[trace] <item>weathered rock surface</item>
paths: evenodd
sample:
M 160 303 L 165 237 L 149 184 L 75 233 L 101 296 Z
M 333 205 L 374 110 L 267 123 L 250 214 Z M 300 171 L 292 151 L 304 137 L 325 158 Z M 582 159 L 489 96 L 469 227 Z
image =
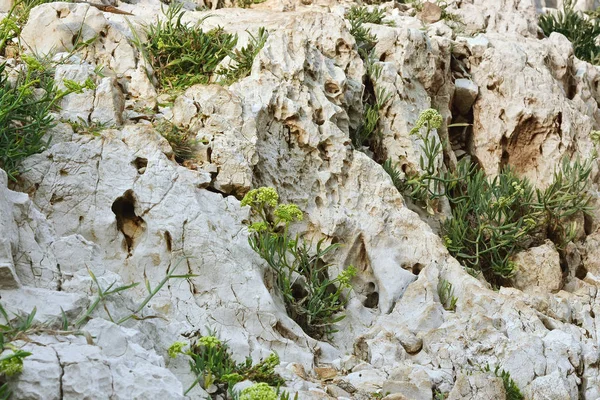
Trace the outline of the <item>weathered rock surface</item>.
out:
M 519 268 L 513 287 L 496 290 L 465 272 L 446 250 L 440 237 L 411 210 L 378 163 L 390 157 L 402 172 L 419 169 L 422 141 L 408 134 L 422 109 L 439 108 L 445 123 L 433 136 L 446 147 L 435 163 L 440 170 L 466 152 L 472 154 L 491 177 L 508 165 L 540 187 L 547 185 L 559 160 L 565 156 L 591 156 L 590 130 L 599 128 L 597 68 L 574 58 L 570 43 L 560 34 L 537 40 L 536 11 L 540 2 L 474 0 L 451 3 L 446 10 L 461 16 L 465 29 L 459 34 L 447 20 L 425 26 L 409 8 L 383 6 L 395 26 L 367 25 L 378 38 L 373 54 L 381 72 L 373 87 L 391 94 L 380 115 L 381 138 L 369 154 L 352 149 L 350 135 L 362 119 L 365 68 L 343 15 L 347 5 L 334 3 L 266 2 L 258 10 L 216 9 L 204 24 L 240 34 L 240 46 L 259 25 L 269 28 L 269 39 L 254 61 L 251 75 L 227 87 L 214 84 L 193 86 L 159 109 L 161 115 L 200 139 L 194 170 L 175 164 L 171 147 L 150 122 L 139 117 L 141 107 L 155 108 L 158 97 L 146 64 L 131 43 L 132 32 L 123 15 L 104 13 L 86 4 L 50 3 L 35 8 L 23 32 L 24 45 L 32 51 L 66 58 L 54 75 L 61 86 L 65 78 L 84 85 L 89 78 L 95 85 L 63 98 L 61 119 L 107 125 L 96 136 L 76 134 L 68 123 L 57 124 L 50 148 L 25 160 L 17 192 L 8 189 L 6 175 L 0 170 L 0 299 L 10 313 L 27 313 L 37 307 L 36 323 L 61 324 L 61 307 L 71 321 L 80 317 L 98 294 L 94 279 L 104 288 L 148 280 L 153 288 L 171 269 L 196 276 L 170 281 L 142 311 L 141 317 L 158 317 L 117 325 L 106 321 L 108 311 L 114 319 L 129 315 L 146 295 L 143 284 L 108 300 L 82 328 L 94 338 L 90 344 L 83 336 L 56 336 L 40 331 L 31 343 L 22 343 L 34 355 L 25 359 L 24 372 L 10 383 L 17 398 L 131 398 L 181 398 L 194 379 L 185 360 L 164 360 L 169 344 L 197 330 L 215 329 L 240 361 L 248 355 L 257 360 L 276 350 L 283 361 L 279 371 L 300 398 L 361 398 L 377 391 L 391 399 L 431 399 L 435 390 L 455 399 L 490 399 L 505 396 L 501 379 L 482 371 L 487 365 L 508 371 L 527 399 L 596 399 L 600 397 L 599 353 L 597 235 L 587 220 L 581 236 L 589 235 L 581 247 L 570 244 L 580 272 L 562 275 L 560 256 L 550 244 L 527 250 L 514 259 Z M 329 343 L 312 340 L 287 316 L 280 295 L 270 287 L 266 266 L 248 245 L 245 223 L 249 216 L 238 201 L 251 187 L 275 186 L 283 201 L 297 203 L 306 215 L 298 230 L 341 246 L 329 259 L 331 277 L 352 263 L 358 269 L 348 301 L 346 317 Z M 161 9 L 158 0 L 132 4 L 117 3 L 122 10 L 134 13 L 131 27 L 153 21 Z M 441 279 L 452 284 L 457 309 L 445 310 L 437 289 Z M 459 117 L 472 127 L 458 140 L 446 125 Z M 78 36 L 95 42 L 68 58 Z M 194 23 L 208 14 L 190 10 L 182 21 Z M 208 394 L 197 387 L 190 398 L 205 398 Z

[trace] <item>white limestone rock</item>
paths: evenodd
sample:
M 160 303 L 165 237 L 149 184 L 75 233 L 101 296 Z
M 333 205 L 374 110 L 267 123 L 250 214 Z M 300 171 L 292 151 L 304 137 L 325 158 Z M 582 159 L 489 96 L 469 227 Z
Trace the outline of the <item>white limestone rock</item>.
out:
M 455 385 L 451 392 L 449 393 L 448 400 L 478 400 L 499 399 L 503 399 L 507 396 L 503 384 L 502 379 L 486 373 L 478 373 L 470 375 L 462 373 L 459 373 L 457 377 Z
M 540 290 L 554 293 L 561 289 L 563 280 L 559 254 L 552 242 L 548 241 L 545 244 L 525 250 L 516 254 L 513 259 L 515 266 L 515 275 L 511 280 L 513 286 L 526 292 Z

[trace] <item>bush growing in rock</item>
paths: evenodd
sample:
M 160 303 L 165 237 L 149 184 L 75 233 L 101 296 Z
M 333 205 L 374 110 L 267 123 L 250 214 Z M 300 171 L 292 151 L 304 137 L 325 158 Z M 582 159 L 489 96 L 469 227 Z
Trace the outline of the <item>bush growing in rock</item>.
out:
M 251 206 L 252 214 L 259 219 L 248 227 L 251 233 L 249 240 L 251 246 L 268 264 L 276 275 L 277 285 L 283 297 L 288 315 L 301 326 L 306 333 L 316 338 L 322 338 L 334 332 L 334 324 L 344 318 L 343 312 L 345 303 L 343 291 L 350 288 L 350 281 L 357 271 L 351 265 L 333 280 L 328 277 L 328 264 L 324 264 L 322 259 L 337 248 L 337 243 L 324 247 L 324 239 L 317 242 L 314 254 L 312 243 L 303 239 L 300 235 L 291 236 L 290 223 L 302 220 L 303 214 L 297 206 L 292 204 L 280 204 L 277 192 L 272 188 L 263 187 L 249 192 L 241 202 L 241 206 Z
M 268 34 L 265 28 L 260 28 L 256 35 L 249 33 L 250 37 L 248 45 L 238 50 L 234 50 L 238 39 L 237 35 L 229 34 L 221 28 L 216 28 L 205 32 L 201 28 L 201 24 L 208 16 L 200 20 L 194 25 L 189 25 L 181 22 L 185 13 L 182 9 L 182 3 L 173 3 L 164 11 L 165 17 L 164 21 L 158 20 L 145 28 L 145 33 L 148 39 L 144 44 L 137 36 L 134 41 L 149 63 L 154 67 L 161 88 L 181 90 L 196 84 L 206 84 L 214 80 L 218 76 L 222 77 L 221 83 L 230 84 L 248 75 L 254 59 L 267 40 Z M 220 64 L 228 55 L 232 62 L 226 67 L 218 68 Z
M 207 336 L 200 336 L 192 345 L 182 342 L 175 342 L 168 350 L 169 357 L 176 358 L 179 354 L 188 356 L 191 370 L 197 378 L 187 390 L 186 394 L 199 384 L 206 390 L 214 384 L 221 388 L 221 394 L 235 398 L 232 388 L 236 383 L 247 380 L 256 382 L 275 393 L 271 386 L 279 387 L 286 382 L 273 370 L 280 363 L 278 355 L 273 353 L 259 363 L 253 365 L 250 356 L 242 363 L 235 362 L 228 345 L 217 338 L 212 332 Z
M 6 64 L 1 64 L 0 69 L 0 168 L 4 169 L 10 178 L 16 179 L 21 161 L 28 156 L 42 151 L 49 141 L 43 138 L 47 130 L 54 125 L 50 111 L 61 97 L 55 93 L 53 81 L 40 82 L 39 77 L 30 69 L 25 72 L 17 72 L 16 81 L 11 82 L 6 72 Z
M 578 213 L 589 213 L 591 197 L 587 192 L 588 180 L 592 167 L 592 160 L 571 162 L 566 158 L 554 174 L 554 181 L 544 190 L 535 189 L 527 179 L 519 178 L 508 168 L 503 169 L 500 174 L 491 180 L 487 178 L 485 172 L 467 158 L 461 159 L 455 171 L 438 172 L 432 162 L 442 151 L 442 146 L 430 130 L 441 126 L 441 116 L 434 110 L 426 110 L 421 114 L 417 124 L 410 133 L 418 135 L 423 141 L 424 156 L 420 160 L 421 172 L 410 173 L 402 180 L 400 172 L 391 166 L 391 160 L 383 164 L 398 189 L 414 202 L 424 205 L 433 214 L 436 199 L 444 197 L 450 202 L 452 218 L 447 219 L 442 226 L 446 246 L 450 252 L 463 266 L 474 272 L 482 272 L 491 284 L 507 284 L 516 271 L 512 258 L 517 252 L 534 246 L 549 238 L 561 249 L 575 237 L 575 227 L 568 219 Z M 425 135 L 418 133 L 424 126 L 427 130 Z
M 565 0 L 563 4 L 563 9 L 554 13 L 542 14 L 539 19 L 539 26 L 547 37 L 553 32 L 557 32 L 562 34 L 572 42 L 575 55 L 580 59 L 596 64 L 600 63 L 600 46 L 597 45 L 596 39 L 600 34 L 600 22 L 595 15 L 587 17 L 579 11 L 574 10 L 574 6 L 572 0 Z
M 145 32 L 148 38 L 148 42 L 142 43 L 138 38 L 135 43 L 142 51 L 150 63 L 154 68 L 161 87 L 172 89 L 183 89 L 198 83 L 206 84 L 216 72 L 219 63 L 231 52 L 237 41 L 237 36 L 225 32 L 220 27 L 205 32 L 201 30 L 199 26 L 205 19 L 200 20 L 196 25 L 192 26 L 181 22 L 185 11 L 182 11 L 182 3 L 173 3 L 164 11 L 165 17 L 164 21 L 157 19 L 156 23 L 146 27 Z
M 230 84 L 249 75 L 254 59 L 263 47 L 268 37 L 268 31 L 264 28 L 260 27 L 256 36 L 249 32 L 250 38 L 248 45 L 239 50 L 235 50 L 229 54 L 232 62 L 228 67 L 220 69 L 217 73 L 222 76 L 222 83 L 226 84 Z

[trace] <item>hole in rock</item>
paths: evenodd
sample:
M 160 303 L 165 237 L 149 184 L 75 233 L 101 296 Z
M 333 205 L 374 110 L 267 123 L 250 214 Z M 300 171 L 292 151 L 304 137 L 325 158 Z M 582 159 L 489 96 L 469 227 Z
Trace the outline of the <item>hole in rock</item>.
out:
M 419 274 L 424 267 L 424 265 L 419 263 L 417 263 L 412 266 L 412 273 L 416 275 L 420 275 Z
M 167 251 L 171 252 L 172 250 L 172 237 L 169 231 L 165 231 L 164 234 L 165 239 L 166 243 Z
M 125 240 L 125 246 L 130 256 L 135 246 L 136 242 L 144 232 L 146 228 L 146 224 L 144 220 L 135 214 L 135 207 L 136 201 L 134 193 L 132 190 L 127 190 L 124 194 L 116 199 L 113 203 L 111 209 L 116 216 L 117 226 L 118 230 L 123 233 Z
M 143 174 L 144 174 L 148 164 L 148 160 L 146 158 L 138 157 L 132 162 L 132 163 L 138 171 L 138 173 Z
M 363 305 L 364 307 L 373 309 L 378 307 L 379 297 L 379 293 L 375 291 L 367 295 L 365 301 L 364 299 Z
M 582 265 L 581 265 L 577 268 L 575 276 L 579 279 L 582 280 L 587 276 L 587 269 Z

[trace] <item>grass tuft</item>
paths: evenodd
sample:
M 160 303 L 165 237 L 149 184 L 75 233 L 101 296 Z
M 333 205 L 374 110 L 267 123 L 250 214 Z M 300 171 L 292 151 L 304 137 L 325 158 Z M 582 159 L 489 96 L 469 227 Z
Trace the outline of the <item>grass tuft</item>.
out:
M 201 20 L 195 25 L 189 25 L 182 22 L 182 18 L 185 13 L 182 9 L 182 3 L 173 3 L 164 11 L 164 20 L 157 19 L 156 23 L 149 25 L 144 29 L 149 41 L 142 43 L 136 39 L 136 45 L 140 47 L 154 69 L 161 87 L 167 89 L 182 90 L 195 84 L 208 84 L 215 74 L 219 63 L 230 54 L 237 42 L 237 36 L 227 33 L 221 28 L 217 28 L 204 32 L 200 26 L 205 18 Z

